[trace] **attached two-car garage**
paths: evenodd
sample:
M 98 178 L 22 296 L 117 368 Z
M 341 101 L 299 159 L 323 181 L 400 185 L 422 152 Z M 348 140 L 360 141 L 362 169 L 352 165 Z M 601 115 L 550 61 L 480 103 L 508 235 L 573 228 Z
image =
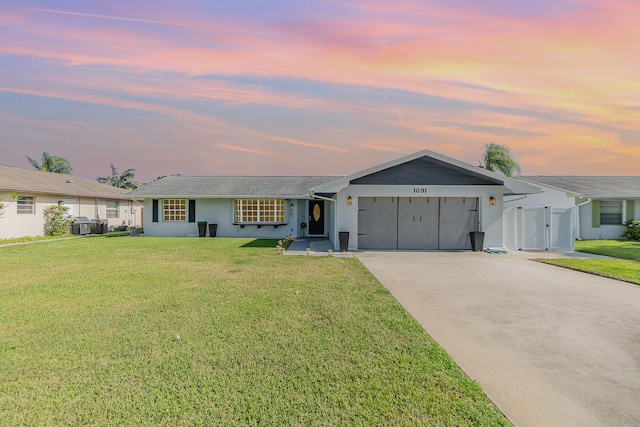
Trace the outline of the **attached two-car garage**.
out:
M 405 250 L 462 250 L 471 248 L 469 233 L 478 229 L 478 221 L 479 199 L 475 197 L 358 197 L 358 247 L 362 249 Z

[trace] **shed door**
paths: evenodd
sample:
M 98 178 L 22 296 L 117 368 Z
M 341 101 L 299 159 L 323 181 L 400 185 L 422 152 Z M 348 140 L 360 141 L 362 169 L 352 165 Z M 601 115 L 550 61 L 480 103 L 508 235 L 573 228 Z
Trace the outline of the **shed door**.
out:
M 547 208 L 543 207 L 525 207 L 521 209 L 522 217 L 522 244 L 521 248 L 525 250 L 544 250 L 548 249 L 547 242 L 547 226 L 548 222 L 547 217 Z

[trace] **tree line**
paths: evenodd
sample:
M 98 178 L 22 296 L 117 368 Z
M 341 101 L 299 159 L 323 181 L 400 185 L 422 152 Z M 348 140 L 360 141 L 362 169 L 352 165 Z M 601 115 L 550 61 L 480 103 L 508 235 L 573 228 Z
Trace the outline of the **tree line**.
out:
M 110 163 L 111 175 L 104 177 L 99 177 L 95 179 L 100 183 L 124 189 L 132 190 L 142 185 L 135 180 L 135 169 L 128 169 L 121 173 L 119 173 L 114 165 Z M 47 152 L 43 152 L 42 161 L 39 162 L 30 157 L 26 156 L 31 165 L 37 170 L 42 171 L 65 174 L 71 174 L 72 168 L 69 161 L 61 157 L 51 155 Z

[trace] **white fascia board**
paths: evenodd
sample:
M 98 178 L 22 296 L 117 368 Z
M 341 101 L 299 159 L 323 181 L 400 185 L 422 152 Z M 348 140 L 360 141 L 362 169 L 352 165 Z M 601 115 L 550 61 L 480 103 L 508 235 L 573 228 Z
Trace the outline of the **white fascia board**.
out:
M 505 193 L 505 195 L 519 195 L 538 194 L 544 191 L 538 186 L 523 182 L 519 179 L 515 178 L 504 177 L 502 176 L 501 178 L 506 189 L 510 191 L 510 193 Z M 500 176 L 500 175 L 493 173 L 496 175 Z
M 613 195 L 609 194 L 603 195 L 595 195 L 585 194 L 582 198 L 601 199 L 610 199 L 623 200 L 640 198 L 640 195 Z
M 542 183 L 532 180 L 524 178 L 519 177 L 515 179 L 517 179 L 525 182 L 529 184 L 534 186 L 547 188 L 559 191 L 564 192 L 566 193 L 568 197 L 579 197 L 581 198 L 590 197 L 592 196 L 583 195 L 558 187 Z
M 345 177 L 341 177 L 335 180 L 325 183 L 309 189 L 309 194 L 314 193 L 336 193 L 346 188 L 349 184 L 349 180 Z

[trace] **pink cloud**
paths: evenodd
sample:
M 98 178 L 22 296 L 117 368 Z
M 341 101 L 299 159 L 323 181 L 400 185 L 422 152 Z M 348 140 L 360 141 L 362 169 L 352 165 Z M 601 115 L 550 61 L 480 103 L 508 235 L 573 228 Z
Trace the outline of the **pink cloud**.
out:
M 64 72 L 52 71 L 46 75 L 12 76 L 0 70 L 4 90 L 94 103 L 156 113 L 183 125 L 174 131 L 187 135 L 217 135 L 240 140 L 237 144 L 219 143 L 218 148 L 259 155 L 266 151 L 258 146 L 275 142 L 284 147 L 343 153 L 361 149 L 394 153 L 439 146 L 445 154 L 468 156 L 470 144 L 479 152 L 485 142 L 506 143 L 535 167 L 548 167 L 555 155 L 575 157 L 576 150 L 605 150 L 617 159 L 623 153 L 640 162 L 640 148 L 622 144 L 617 131 L 638 131 L 640 112 L 627 107 L 640 105 L 635 89 L 640 66 L 635 60 L 640 50 L 632 41 L 640 39 L 640 30 L 633 19 L 640 13 L 640 6 L 627 2 L 584 2 L 584 7 L 531 18 L 509 16 L 487 9 L 453 7 L 441 2 L 402 1 L 332 4 L 344 8 L 344 15 L 312 17 L 305 21 L 271 23 L 233 20 L 194 18 L 178 11 L 153 11 L 146 20 L 140 12 L 107 13 L 20 11 L 0 16 L 0 25 L 17 31 L 17 38 L 0 46 L 0 53 L 40 61 Z M 219 101 L 229 105 L 252 104 L 354 115 L 358 123 L 370 123 L 394 130 L 395 137 L 374 135 L 342 141 L 334 128 L 306 138 L 298 127 L 267 133 L 249 124 L 240 126 L 177 106 L 172 101 L 192 102 Z M 238 76 L 297 81 L 394 91 L 463 102 L 467 107 L 437 107 L 403 100 L 388 102 L 347 96 L 335 98 L 224 80 Z M 177 33 L 175 38 L 165 37 L 158 27 Z M 525 154 L 533 144 L 542 152 Z M 69 22 L 89 22 L 93 25 L 64 25 Z M 194 79 L 194 75 L 218 77 L 214 79 Z M 537 113 L 528 116 L 524 109 Z

